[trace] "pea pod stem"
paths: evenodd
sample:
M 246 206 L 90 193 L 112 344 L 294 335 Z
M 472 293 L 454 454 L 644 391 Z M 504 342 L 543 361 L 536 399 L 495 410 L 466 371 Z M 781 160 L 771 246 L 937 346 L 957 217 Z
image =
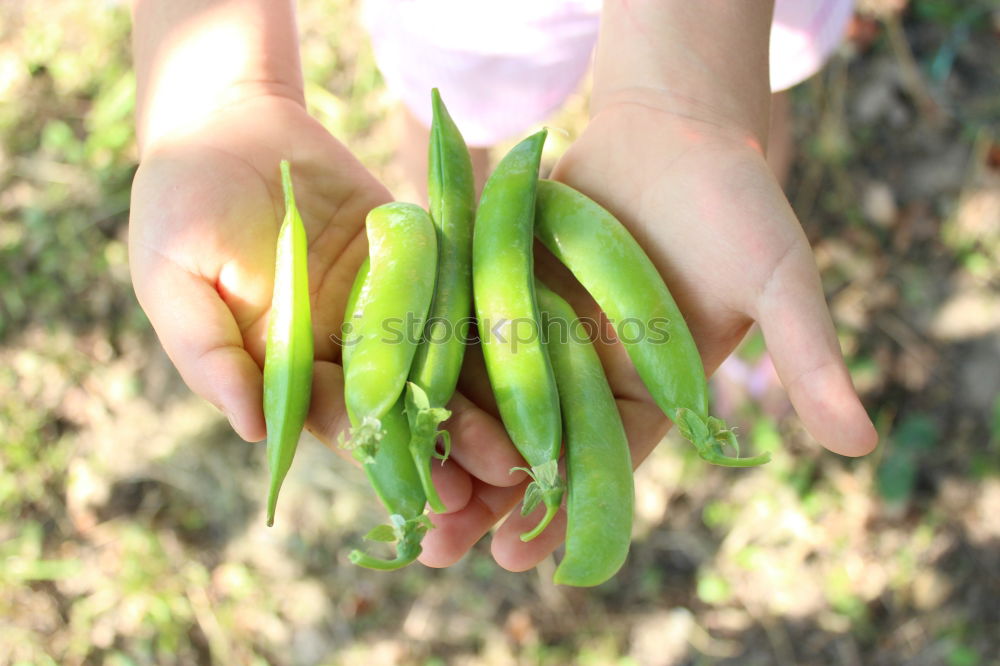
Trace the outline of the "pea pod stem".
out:
M 376 456 L 385 433 L 381 420 L 372 416 L 367 416 L 358 424 L 351 429 L 351 441 L 346 445 L 355 459 L 364 464 L 374 463 Z
M 290 468 L 305 421 L 310 401 L 313 366 L 313 345 L 307 260 L 308 243 L 303 223 L 296 206 L 289 163 L 283 159 L 280 166 L 285 203 L 285 215 L 278 233 L 274 286 L 268 325 L 263 376 L 263 405 L 267 434 L 267 454 L 270 477 L 267 501 L 267 525 L 273 524 L 277 501 L 281 486 Z
M 439 514 L 447 511 L 434 486 L 431 474 L 431 462 L 435 457 L 444 462 L 450 455 L 451 441 L 449 432 L 439 428 L 440 423 L 450 417 L 450 411 L 441 407 L 431 407 L 426 392 L 413 382 L 408 382 L 405 395 L 406 411 L 410 427 L 410 437 L 409 448 L 431 509 Z M 437 441 L 442 440 L 444 450 L 442 454 L 437 453 Z
M 546 509 L 544 515 L 534 528 L 520 535 L 522 541 L 527 542 L 537 537 L 548 525 L 557 513 L 560 507 L 565 487 L 558 473 L 558 460 L 550 460 L 533 468 L 521 467 L 513 467 L 511 471 L 524 471 L 532 480 L 526 489 L 521 511 L 521 515 L 528 515 L 540 504 L 544 504 Z
M 699 454 L 704 460 L 717 465 L 733 467 L 753 467 L 770 461 L 770 452 L 747 458 L 738 458 L 739 446 L 735 434 L 721 419 L 710 417 L 704 419 L 690 409 L 679 408 L 674 411 L 673 420 L 683 437 L 694 444 Z M 736 451 L 737 457 L 727 456 L 722 448 L 728 445 Z
M 447 110 L 437 88 L 431 91 L 433 114 L 428 153 L 428 198 L 430 214 L 438 239 L 438 257 L 434 295 L 423 338 L 417 350 L 410 373 L 406 409 L 411 431 L 410 451 L 418 468 L 431 510 L 441 513 L 447 510 L 432 482 L 431 467 L 439 438 L 445 442 L 445 458 L 450 445 L 449 433 L 438 426 L 451 415 L 445 407 L 455 391 L 465 352 L 467 323 L 471 307 L 472 278 L 471 273 L 472 232 L 475 207 L 475 193 L 471 158 L 463 137 Z M 442 328 L 446 334 L 441 339 L 437 334 Z
M 399 514 L 391 514 L 389 525 L 381 525 L 368 534 L 368 539 L 378 541 L 394 540 L 396 544 L 396 557 L 392 559 L 386 559 L 377 557 L 358 549 L 352 550 L 348 558 L 353 564 L 375 570 L 390 571 L 400 569 L 415 561 L 422 551 L 421 542 L 426 531 L 432 526 L 428 518 L 424 515 L 413 518 L 407 519 Z M 391 529 L 391 539 L 386 537 Z

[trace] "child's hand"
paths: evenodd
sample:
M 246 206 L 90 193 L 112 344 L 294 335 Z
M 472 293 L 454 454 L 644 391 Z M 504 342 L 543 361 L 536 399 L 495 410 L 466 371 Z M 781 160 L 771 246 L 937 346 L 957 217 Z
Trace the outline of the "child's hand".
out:
M 130 232 L 130 263 L 135 290 L 166 351 L 190 387 L 225 413 L 236 431 L 245 439 L 256 442 L 266 436 L 261 404 L 264 345 L 273 283 L 276 236 L 284 210 L 278 167 L 281 158 L 290 159 L 298 206 L 306 225 L 316 361 L 308 429 L 330 445 L 348 425 L 343 402 L 343 374 L 335 335 L 339 334 L 348 291 L 367 250 L 363 219 L 371 208 L 391 199 L 384 187 L 295 101 L 269 96 L 255 98 L 216 113 L 196 131 L 161 139 L 145 154 L 133 186 Z M 498 422 L 459 395 L 453 402 L 455 451 L 452 463 L 435 467 L 444 504 L 457 509 L 468 501 L 470 482 L 463 464 L 474 474 L 498 486 L 519 482 L 506 471 L 521 462 Z M 476 454 L 478 443 L 488 442 L 489 457 Z
M 658 107 L 654 96 L 605 106 L 555 168 L 554 176 L 596 199 L 626 224 L 663 274 L 699 346 L 707 372 L 712 373 L 741 340 L 754 320 L 761 326 L 779 374 L 795 408 L 809 432 L 830 451 L 851 456 L 865 455 L 876 445 L 876 433 L 851 384 L 824 299 L 810 247 L 795 216 L 752 136 L 709 116 L 697 119 L 698 108 L 681 114 Z M 496 488 L 477 482 L 472 500 L 463 511 L 434 518 L 438 528 L 426 535 L 423 562 L 435 565 L 450 564 L 519 502 L 521 488 Z M 597 345 L 630 439 L 634 465 L 638 465 L 662 438 L 670 424 L 644 388 L 621 345 Z M 563 541 L 564 516 L 559 516 L 545 533 L 527 544 L 517 538 L 538 516 L 522 518 L 516 510 L 493 536 L 492 553 L 499 564 L 514 571 L 535 566 Z M 538 268 L 544 279 L 567 297 L 581 317 L 597 317 L 597 307 L 553 257 L 538 256 Z
M 270 96 L 254 98 L 217 112 L 194 131 L 160 140 L 145 153 L 133 185 L 130 227 L 130 263 L 135 291 L 167 352 L 190 387 L 222 410 L 240 435 L 253 442 L 265 436 L 261 402 L 264 343 L 273 284 L 275 241 L 284 210 L 278 166 L 283 157 L 291 161 L 296 194 L 309 237 L 310 284 L 314 292 L 314 323 L 317 360 L 335 361 L 340 353 L 328 336 L 339 330 L 347 289 L 367 249 L 362 226 L 367 210 L 391 198 L 382 186 L 295 101 Z
M 707 371 L 711 374 L 738 344 L 753 321 L 759 322 L 780 378 L 807 430 L 827 449 L 849 457 L 866 454 L 876 445 L 876 433 L 852 386 L 831 321 L 810 246 L 798 222 L 753 136 L 705 118 L 663 110 L 645 100 L 605 106 L 559 165 L 554 175 L 597 199 L 627 225 L 661 271 L 683 312 L 701 351 Z

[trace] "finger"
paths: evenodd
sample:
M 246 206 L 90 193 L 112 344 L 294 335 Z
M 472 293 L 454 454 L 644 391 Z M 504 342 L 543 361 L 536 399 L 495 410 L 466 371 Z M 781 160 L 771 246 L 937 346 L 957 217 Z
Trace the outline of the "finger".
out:
M 464 356 L 463 365 L 458 384 L 458 391 L 479 407 L 496 418 L 500 418 L 499 413 L 488 377 L 482 352 L 481 344 L 471 344 L 466 347 L 466 352 Z
M 671 426 L 670 422 L 654 402 L 618 399 L 616 401 L 629 443 L 631 462 L 633 470 L 637 469 L 663 439 Z
M 328 361 L 318 361 L 314 363 L 311 399 L 305 427 L 322 442 L 346 459 L 354 460 L 350 453 L 336 444 L 340 435 L 346 435 L 350 427 L 344 401 L 344 378 L 342 366 Z
M 441 463 L 436 460 L 432 460 L 431 469 L 432 482 L 440 497 L 446 509 L 445 514 L 457 512 L 466 507 L 472 496 L 473 483 L 470 474 L 455 462 L 450 459 Z
M 843 359 L 812 255 L 806 245 L 789 252 L 778 264 L 759 297 L 756 315 L 779 377 L 787 392 L 791 402 L 807 430 L 827 449 L 846 456 L 860 456 L 868 453 L 877 445 L 877 434 L 855 391 Z
M 524 472 L 509 472 L 514 467 L 526 465 L 524 461 L 512 443 L 502 423 L 457 392 L 448 405 L 452 413 L 450 418 L 442 425 L 452 436 L 452 447 L 451 456 L 469 473 L 488 484 L 501 487 L 516 485 L 525 479 Z
M 143 267 L 133 271 L 133 282 L 137 298 L 150 320 L 167 354 L 189 387 L 224 413 L 239 436 L 248 441 L 260 441 L 266 434 L 261 401 L 262 391 L 262 372 L 244 347 L 244 340 L 230 310 L 213 286 L 204 279 L 159 256 L 139 248 L 133 248 L 130 265 Z
M 565 539 L 567 515 L 565 505 L 559 511 L 542 533 L 529 542 L 521 541 L 520 535 L 534 528 L 545 514 L 545 508 L 542 504 L 526 516 L 522 515 L 520 505 L 507 518 L 494 535 L 491 545 L 491 552 L 498 565 L 512 572 L 522 572 L 534 567 L 553 552 Z
M 449 514 L 430 514 L 435 529 L 429 530 L 422 543 L 423 551 L 419 559 L 426 566 L 438 568 L 450 566 L 460 560 L 477 541 L 515 505 L 522 497 L 526 483 L 512 487 L 494 487 L 473 478 L 471 499 L 463 509 Z

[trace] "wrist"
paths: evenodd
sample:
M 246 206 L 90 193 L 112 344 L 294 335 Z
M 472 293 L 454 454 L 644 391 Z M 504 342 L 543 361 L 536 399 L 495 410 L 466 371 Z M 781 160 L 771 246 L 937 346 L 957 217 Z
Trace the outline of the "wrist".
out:
M 623 103 L 636 104 L 747 133 L 762 145 L 766 144 L 769 116 L 770 95 L 768 49 L 773 0 L 706 0 L 695 3 L 684 0 L 605 0 L 596 58 L 591 116 L 610 106 Z
M 137 81 L 136 127 L 140 153 L 167 136 L 190 133 L 207 123 L 221 110 L 255 98 L 270 96 L 286 98 L 304 106 L 303 86 L 293 5 L 289 0 L 253 0 L 234 2 L 223 0 L 137 0 L 134 6 L 134 47 Z
M 634 141 L 645 142 L 652 136 L 663 137 L 665 132 L 671 137 L 702 141 L 712 139 L 716 141 L 713 145 L 740 145 L 765 155 L 766 135 L 761 136 L 757 128 L 742 115 L 733 111 L 731 106 L 712 102 L 710 97 L 696 97 L 665 88 L 631 87 L 602 92 L 598 104 L 591 103 L 589 126 L 624 126 L 628 130 L 623 133 Z

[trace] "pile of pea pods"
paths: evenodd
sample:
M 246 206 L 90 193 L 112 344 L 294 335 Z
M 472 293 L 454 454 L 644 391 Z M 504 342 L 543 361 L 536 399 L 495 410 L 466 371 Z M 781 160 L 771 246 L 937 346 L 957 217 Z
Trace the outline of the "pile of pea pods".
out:
M 528 542 L 543 532 L 566 502 L 566 548 L 554 575 L 555 583 L 590 587 L 609 580 L 625 562 L 630 544 L 634 495 L 631 458 L 625 428 L 597 352 L 588 336 L 566 334 L 582 329 L 573 307 L 534 275 L 533 244 L 535 237 L 568 269 L 602 309 L 654 400 L 705 460 L 714 464 L 745 467 L 767 463 L 769 455 L 740 458 L 735 436 L 722 420 L 709 416 L 706 377 L 695 343 L 662 277 L 628 230 L 601 206 L 565 184 L 538 178 L 545 129 L 516 144 L 491 172 L 476 206 L 472 164 L 467 146 L 435 89 L 429 151 L 428 212 L 414 204 L 392 202 L 373 209 L 365 219 L 370 254 L 357 272 L 345 310 L 342 353 L 346 407 L 352 428 L 339 441 L 360 462 L 390 521 L 368 532 L 366 539 L 395 543 L 395 556 L 387 560 L 359 549 L 350 552 L 350 562 L 373 569 L 395 570 L 415 561 L 421 551 L 421 540 L 432 525 L 426 511 L 446 511 L 431 478 L 431 463 L 450 454 L 450 437 L 444 424 L 470 339 L 479 343 L 502 423 L 526 464 L 518 469 L 530 476 L 521 507 L 524 516 L 543 506 L 540 520 L 520 538 Z M 272 524 L 278 492 L 290 466 L 308 409 L 313 358 L 305 232 L 295 205 L 288 163 L 280 165 L 287 209 L 278 236 L 275 280 L 264 367 L 264 403 L 270 483 L 267 506 L 267 523 Z M 658 335 L 623 335 L 624 322 L 648 323 Z M 404 322 L 418 334 L 386 337 L 387 321 Z M 558 463 L 565 442 L 565 466 Z

